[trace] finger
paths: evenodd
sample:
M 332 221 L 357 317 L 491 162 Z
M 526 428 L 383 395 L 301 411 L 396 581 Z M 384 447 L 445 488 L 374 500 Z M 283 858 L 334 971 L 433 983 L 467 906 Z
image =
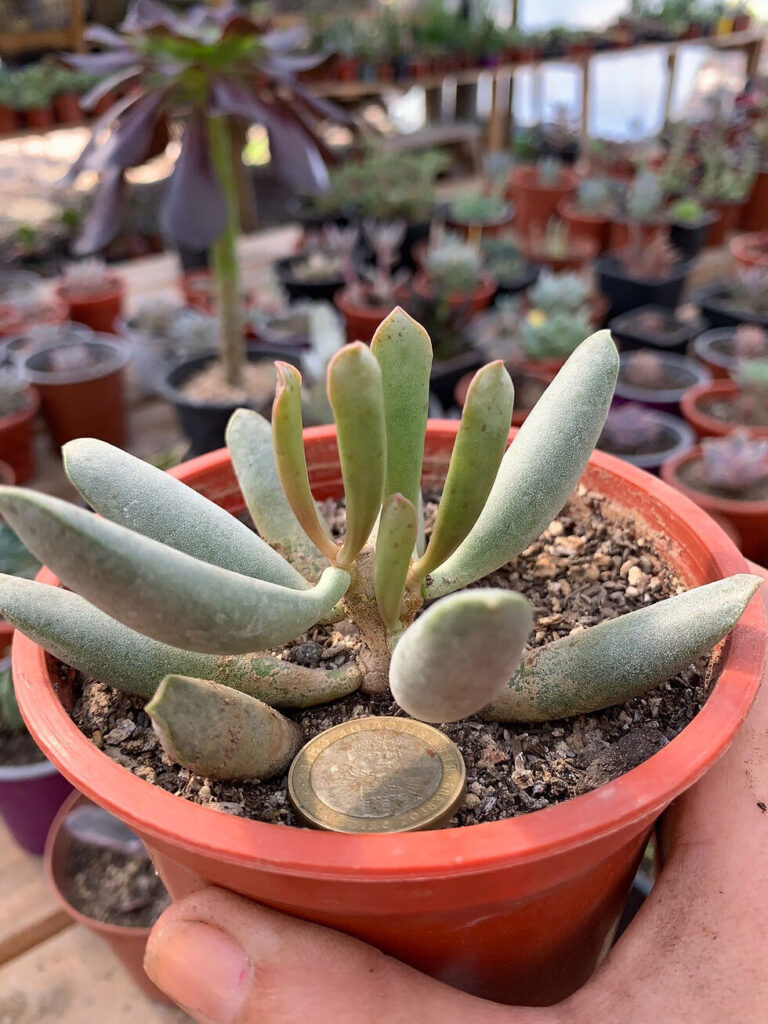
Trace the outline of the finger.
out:
M 425 976 L 361 942 L 334 931 L 291 918 L 224 891 L 212 887 L 173 904 L 156 923 L 147 946 L 145 969 L 157 986 L 201 1024 L 292 1024 L 304 1020 L 319 1024 L 410 1024 L 416 1020 L 444 1024 L 567 1024 L 556 1010 L 507 1008 L 467 995 Z

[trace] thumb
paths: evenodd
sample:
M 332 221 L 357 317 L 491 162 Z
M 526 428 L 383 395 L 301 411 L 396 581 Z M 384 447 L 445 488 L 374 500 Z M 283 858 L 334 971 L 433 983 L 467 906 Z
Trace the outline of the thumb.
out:
M 417 972 L 363 943 L 335 931 L 294 919 L 222 890 L 208 888 L 173 904 L 157 921 L 146 948 L 145 968 L 152 981 L 200 1024 L 291 1024 L 305 1020 L 320 1024 L 413 1024 L 414 1019 L 442 1024 L 555 1024 L 562 1019 L 555 1011 L 504 1007 L 460 992 Z

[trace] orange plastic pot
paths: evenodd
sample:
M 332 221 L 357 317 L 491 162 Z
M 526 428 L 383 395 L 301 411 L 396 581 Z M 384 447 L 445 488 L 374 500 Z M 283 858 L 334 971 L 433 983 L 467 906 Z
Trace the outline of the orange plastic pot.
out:
M 681 467 L 697 458 L 701 457 L 702 451 L 699 445 L 684 453 L 673 457 L 663 464 L 660 471 L 663 479 L 697 504 L 709 514 L 727 520 L 732 526 L 739 538 L 741 549 L 745 557 L 761 565 L 768 563 L 768 500 L 756 501 L 725 499 L 690 487 L 681 481 L 679 473 Z
M 557 214 L 568 226 L 570 239 L 575 241 L 585 239 L 594 243 L 596 254 L 600 254 L 609 250 L 611 223 L 607 216 L 585 213 L 579 210 L 572 201 L 567 199 L 558 203 Z
M 62 124 L 76 124 L 82 122 L 83 118 L 83 114 L 80 106 L 78 93 L 63 93 L 53 97 L 53 109 L 57 123 Z
M 498 288 L 496 280 L 489 275 L 484 275 L 479 285 L 473 292 L 465 294 L 455 293 L 447 296 L 448 303 L 455 308 L 468 304 L 473 313 L 480 313 L 491 304 Z M 422 299 L 430 300 L 435 297 L 429 278 L 424 272 L 418 272 L 413 279 L 411 287 L 414 293 Z
M 116 333 L 115 323 L 122 313 L 126 289 L 122 276 L 113 273 L 109 278 L 109 283 L 102 292 L 94 294 L 76 294 L 63 285 L 56 286 L 56 295 L 67 307 L 69 320 L 84 324 L 97 333 Z
M 713 222 L 707 234 L 706 245 L 710 247 L 715 247 L 724 245 L 728 235 L 736 229 L 744 203 L 724 203 L 722 204 L 712 204 L 709 208 L 719 213 L 719 219 Z
M 24 110 L 24 117 L 26 124 L 30 129 L 34 129 L 40 131 L 46 131 L 52 127 L 54 123 L 53 113 L 52 108 L 49 106 L 40 108 L 30 108 Z
M 680 408 L 685 418 L 694 429 L 699 437 L 723 437 L 738 428 L 747 430 L 752 437 L 768 439 L 768 427 L 754 426 L 729 422 L 715 417 L 701 409 L 702 400 L 717 398 L 725 399 L 737 395 L 738 386 L 731 379 L 717 379 L 696 385 L 684 392 L 680 400 Z
M 74 837 L 64 828 L 66 819 L 73 809 L 80 805 L 92 803 L 82 793 L 74 792 L 63 803 L 52 823 L 44 849 L 44 867 L 49 884 L 66 914 L 75 922 L 95 934 L 109 945 L 136 985 L 148 996 L 157 1001 L 168 1003 L 168 998 L 150 981 L 143 968 L 144 951 L 151 929 L 116 925 L 99 921 L 84 914 L 72 905 L 68 897 L 68 863 Z
M 762 231 L 768 229 L 768 170 L 763 170 L 758 173 L 751 193 L 741 212 L 739 227 L 748 232 Z
M 12 302 L 0 303 L 0 339 L 8 338 L 25 333 L 29 327 L 54 325 L 62 323 L 66 317 L 67 311 L 66 305 L 58 299 L 53 299 L 38 306 L 25 307 Z
M 533 227 L 545 228 L 547 223 L 556 213 L 559 203 L 575 194 L 579 178 L 571 168 L 563 168 L 558 181 L 551 185 L 541 184 L 536 165 L 521 165 L 513 170 L 508 189 L 508 196 L 515 202 L 515 228 L 521 238 L 528 237 Z
M 755 267 L 768 268 L 768 230 L 737 235 L 730 241 L 729 246 L 730 253 L 737 268 L 751 269 Z
M 345 321 L 347 343 L 358 341 L 370 343 L 377 328 L 391 311 L 391 307 L 363 306 L 350 300 L 346 289 L 336 292 L 334 299 L 335 306 L 343 316 Z
M 13 414 L 0 418 L 0 459 L 11 467 L 18 484 L 26 483 L 35 473 L 35 460 L 33 430 L 33 421 L 40 404 L 38 394 L 32 389 L 27 390 L 28 403 L 25 408 Z
M 17 632 L 13 648 L 14 678 L 20 707 L 29 729 L 50 760 L 90 798 L 117 815 L 145 841 L 172 896 L 179 897 L 211 882 L 293 915 L 347 932 L 454 986 L 504 1003 L 554 1004 L 584 983 L 605 954 L 650 830 L 664 807 L 705 773 L 729 746 L 756 693 L 766 647 L 765 615 L 756 596 L 720 650 L 721 670 L 705 707 L 687 728 L 652 758 L 615 781 L 562 804 L 518 818 L 469 827 L 408 834 L 347 835 L 278 826 L 235 817 L 183 800 L 136 776 L 107 757 L 78 731 L 57 694 L 55 665 L 40 647 Z M 727 536 L 698 506 L 664 483 L 626 463 L 598 451 L 591 459 L 583 482 L 635 516 L 654 534 L 674 572 L 690 587 L 747 570 L 745 561 Z M 171 473 L 234 514 L 244 509 L 227 451 L 221 450 L 183 464 Z M 316 499 L 339 496 L 342 484 L 334 427 L 324 426 L 304 431 L 310 477 Z M 458 427 L 456 421 L 432 421 L 428 426 L 423 484 L 429 488 L 442 481 Z M 54 575 L 44 569 L 38 579 L 55 585 Z

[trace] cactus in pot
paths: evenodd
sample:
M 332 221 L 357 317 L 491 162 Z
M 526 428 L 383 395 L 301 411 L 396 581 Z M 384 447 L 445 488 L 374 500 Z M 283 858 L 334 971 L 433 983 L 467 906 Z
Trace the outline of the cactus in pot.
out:
M 606 707 L 651 689 L 712 648 L 734 625 L 759 583 L 756 577 L 737 575 L 525 652 L 534 614 L 524 594 L 472 585 L 522 553 L 558 513 L 580 476 L 603 427 L 618 372 L 618 354 L 607 330 L 590 336 L 571 356 L 505 453 L 514 397 L 511 379 L 500 361 L 477 372 L 469 389 L 431 536 L 424 542 L 420 490 L 432 355 L 429 336 L 398 308 L 380 326 L 370 347 L 357 343 L 339 350 L 327 368 L 328 399 L 334 414 L 346 507 L 346 530 L 340 542 L 331 537 L 310 490 L 301 423 L 301 375 L 281 362 L 271 424 L 248 409 L 236 411 L 226 432 L 233 465 L 258 534 L 188 487 L 120 450 L 87 438 L 69 443 L 64 450 L 66 473 L 99 517 L 56 499 L 16 488 L 0 488 L 0 508 L 31 549 L 59 576 L 66 589 L 1 577 L 0 610 L 21 630 L 67 664 L 148 701 L 147 709 L 167 754 L 193 771 L 216 778 L 267 777 L 285 770 L 300 743 L 297 727 L 280 710 L 322 704 L 356 690 L 392 694 L 407 713 L 426 721 L 454 721 L 475 713 L 503 721 L 543 720 Z M 280 648 L 314 625 L 349 618 L 360 635 L 359 653 L 339 670 L 311 669 L 279 658 Z

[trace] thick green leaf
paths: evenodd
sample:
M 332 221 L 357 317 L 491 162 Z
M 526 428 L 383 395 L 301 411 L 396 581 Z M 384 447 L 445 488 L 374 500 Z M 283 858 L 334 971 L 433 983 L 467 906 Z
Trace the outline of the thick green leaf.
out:
M 301 392 L 301 375 L 295 367 L 283 362 L 276 362 L 278 380 L 272 413 L 272 430 L 274 459 L 283 492 L 292 509 L 297 520 L 312 543 L 331 561 L 335 561 L 339 549 L 328 536 L 320 520 L 309 483 L 302 431 Z
M 301 728 L 265 703 L 239 692 L 206 680 L 168 674 L 162 681 L 154 697 L 146 707 L 164 749 L 172 760 L 205 777 L 222 780 L 245 779 L 267 779 L 286 771 L 302 743 Z
M 64 467 L 72 483 L 95 511 L 112 521 L 194 557 L 228 570 L 296 589 L 306 589 L 308 584 L 291 565 L 251 530 L 227 512 L 180 481 L 116 447 L 92 438 L 82 438 L 68 443 L 63 448 Z
M 609 408 L 618 372 L 618 353 L 607 329 L 592 335 L 575 350 L 529 415 L 504 457 L 484 508 L 466 539 L 425 583 L 425 597 L 434 598 L 461 588 L 495 570 L 515 557 L 537 537 L 562 508 L 579 479 L 599 436 Z
M 414 564 L 411 575 L 414 580 L 420 580 L 444 562 L 465 538 L 481 513 L 494 482 L 509 434 L 514 401 L 514 386 L 503 363 L 500 359 L 478 370 L 468 389 L 459 431 L 457 435 L 433 530 L 425 555 Z
M 432 359 L 432 346 L 427 332 L 398 306 L 378 327 L 371 344 L 371 350 L 381 366 L 387 441 L 387 459 L 385 497 L 399 492 L 416 506 L 418 501 L 421 476 L 429 397 L 429 382 Z
M 370 535 L 382 504 L 386 461 L 386 441 L 381 369 L 367 346 L 358 342 L 344 347 L 332 359 L 328 368 L 328 396 L 334 415 L 346 506 L 346 528 L 342 546 L 335 563 L 342 568 L 351 566 Z
M 520 662 L 533 619 L 531 605 L 522 595 L 511 591 L 491 589 L 474 589 L 449 596 L 431 606 L 402 635 L 391 658 L 390 685 L 395 700 L 412 717 L 429 722 L 446 722 L 459 720 L 477 712 L 505 686 L 511 674 Z
M 284 494 L 277 471 L 272 442 L 272 428 L 268 420 L 253 410 L 237 409 L 229 421 L 226 432 L 226 442 L 231 454 L 233 465 L 250 514 L 260 535 L 306 578 L 315 582 L 329 561 L 307 537 Z
M 529 653 L 499 696 L 483 712 L 483 718 L 501 721 L 546 721 L 587 713 L 618 704 L 644 693 L 674 676 L 711 649 L 733 628 L 760 584 L 761 577 L 742 574 L 700 587 L 563 638 Z
M 374 563 L 374 589 L 378 608 L 388 632 L 394 631 L 399 625 L 402 600 L 411 556 L 416 542 L 418 526 L 417 512 L 412 503 L 398 493 L 388 497 L 383 506 L 376 544 Z
M 310 669 L 275 657 L 253 654 L 222 656 L 190 652 L 151 639 L 119 623 L 72 592 L 22 579 L 0 575 L 0 611 L 16 628 L 66 664 L 129 694 L 150 699 L 163 677 L 169 674 L 181 674 L 210 679 L 248 694 L 276 707 L 307 707 L 339 699 L 358 688 L 362 674 L 354 662 L 337 670 Z
M 59 500 L 23 489 L 4 487 L 0 489 L 0 509 L 26 545 L 70 587 L 100 609 L 131 628 L 170 645 L 206 653 L 237 654 L 280 645 L 296 637 L 328 613 L 349 586 L 349 575 L 341 569 L 327 569 L 315 587 L 300 591 L 249 578 L 196 559 Z

